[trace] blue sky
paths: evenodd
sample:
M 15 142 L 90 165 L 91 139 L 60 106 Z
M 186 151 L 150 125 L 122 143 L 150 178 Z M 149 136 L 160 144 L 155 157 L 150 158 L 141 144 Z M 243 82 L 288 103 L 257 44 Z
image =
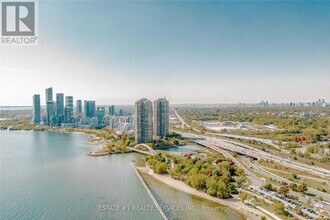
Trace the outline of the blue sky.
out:
M 27 49 L 33 52 L 35 65 L 25 67 L 24 63 L 20 64 L 18 69 L 24 69 L 50 75 L 39 86 L 49 85 L 75 95 L 94 99 L 101 104 L 115 103 L 128 104 L 140 97 L 148 97 L 152 99 L 158 96 L 166 96 L 174 103 L 196 102 L 201 103 L 216 103 L 255 102 L 265 98 L 271 102 L 292 101 L 313 101 L 319 98 L 330 98 L 330 2 L 300 1 L 263 2 L 259 1 L 233 2 L 200 1 L 196 2 L 163 2 L 149 1 L 139 2 L 127 1 L 123 2 L 97 1 L 39 1 L 39 48 Z M 44 57 L 50 50 L 53 57 L 66 57 L 66 59 L 47 64 L 48 70 L 42 63 L 38 64 L 38 57 Z M 79 85 L 68 88 L 69 82 L 62 83 L 68 74 L 75 76 Z M 4 68 L 14 68 L 13 63 L 3 63 Z M 77 62 L 87 66 L 80 70 L 76 68 Z M 60 70 L 52 71 L 52 65 Z M 66 69 L 73 69 L 68 73 L 64 73 Z

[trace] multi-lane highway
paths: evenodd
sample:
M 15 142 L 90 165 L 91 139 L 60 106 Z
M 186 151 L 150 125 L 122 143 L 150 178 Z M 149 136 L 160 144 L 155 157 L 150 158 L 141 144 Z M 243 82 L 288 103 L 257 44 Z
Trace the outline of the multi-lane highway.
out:
M 278 149 L 282 149 L 280 147 L 274 144 L 272 140 L 260 138 L 250 137 L 237 135 L 225 134 L 219 134 L 209 133 L 205 133 L 207 134 L 219 136 L 231 138 L 238 139 L 248 140 L 252 140 L 263 143 Z

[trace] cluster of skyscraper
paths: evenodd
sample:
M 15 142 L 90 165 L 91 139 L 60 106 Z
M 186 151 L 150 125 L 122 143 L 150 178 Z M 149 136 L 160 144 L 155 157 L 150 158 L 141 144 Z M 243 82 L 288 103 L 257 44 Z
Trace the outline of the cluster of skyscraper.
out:
M 152 105 L 151 101 L 145 98 L 143 98 L 135 102 L 135 139 L 136 143 L 145 143 L 152 142 L 154 137 L 162 137 L 169 132 L 169 102 L 164 98 L 156 99 Z
M 32 122 L 35 124 L 42 124 L 50 126 L 72 126 L 76 127 L 81 125 L 82 126 L 87 126 L 95 127 L 98 125 L 102 125 L 105 114 L 105 107 L 96 107 L 95 101 L 84 101 L 84 116 L 83 114 L 82 101 L 77 99 L 76 104 L 76 108 L 74 113 L 73 96 L 66 96 L 62 93 L 56 93 L 56 101 L 53 100 L 53 88 L 47 88 L 45 93 L 46 97 L 45 103 L 46 105 L 46 113 L 44 117 L 42 117 L 42 112 L 40 98 L 40 94 L 35 94 L 33 97 L 33 117 Z M 112 114 L 114 114 L 115 108 L 114 106 L 110 106 Z
M 74 112 L 73 97 L 71 96 L 66 96 L 62 93 L 56 93 L 56 101 L 53 100 L 53 88 L 46 88 L 46 112 L 43 117 L 39 93 L 33 96 L 33 116 L 32 123 L 37 124 L 41 124 L 51 126 L 64 126 L 88 128 L 107 127 L 118 132 L 133 133 L 133 127 L 135 127 L 135 137 L 137 143 L 145 143 L 152 142 L 154 137 L 162 137 L 168 133 L 169 129 L 169 102 L 164 98 L 157 99 L 153 103 L 149 100 L 144 98 L 135 102 L 135 121 L 130 113 L 126 114 L 124 113 L 123 109 L 119 109 L 119 114 L 116 114 L 114 105 L 109 106 L 107 116 L 105 106 L 96 106 L 95 101 L 85 100 L 82 107 L 82 101 L 77 99 L 76 104 Z
M 46 91 L 46 115 L 41 122 L 41 110 L 40 95 L 36 93 L 33 97 L 33 123 L 36 124 L 43 123 L 50 126 L 60 126 L 64 123 L 66 124 L 70 124 L 74 121 L 73 114 L 73 96 L 66 96 L 62 93 L 56 93 L 56 101 L 53 100 L 53 88 L 47 88 Z M 79 109 L 81 110 L 81 100 L 77 100 L 77 110 Z M 78 118 L 82 111 L 78 111 L 77 111 Z M 65 97 L 65 102 L 63 101 Z
M 269 102 L 267 101 L 261 100 L 263 101 L 259 102 L 259 105 L 264 107 L 269 106 Z

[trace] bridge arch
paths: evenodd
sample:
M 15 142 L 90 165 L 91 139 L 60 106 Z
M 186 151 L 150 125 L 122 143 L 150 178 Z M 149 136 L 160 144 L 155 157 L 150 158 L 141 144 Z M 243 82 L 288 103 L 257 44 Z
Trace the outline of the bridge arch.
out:
M 133 150 L 135 150 L 139 152 L 141 151 L 138 151 L 137 147 L 140 146 L 146 147 L 149 151 L 151 153 L 147 153 L 153 155 L 157 155 L 157 152 L 152 148 L 146 144 L 141 143 L 139 144 L 138 144 L 131 148 Z

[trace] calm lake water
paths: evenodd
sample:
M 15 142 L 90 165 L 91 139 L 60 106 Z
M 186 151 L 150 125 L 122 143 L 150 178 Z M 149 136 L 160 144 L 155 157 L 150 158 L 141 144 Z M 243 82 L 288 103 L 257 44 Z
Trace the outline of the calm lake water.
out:
M 156 209 L 140 210 L 132 210 L 133 207 L 150 207 L 154 205 L 129 163 L 132 160 L 139 160 L 143 156 L 135 153 L 114 155 L 101 157 L 90 157 L 85 154 L 98 147 L 84 144 L 88 137 L 82 135 L 51 132 L 16 131 L 0 131 L 1 180 L 0 193 L 0 219 L 138 219 L 162 219 Z M 190 205 L 201 207 L 210 207 L 218 205 L 178 191 L 154 179 L 145 177 L 157 199 L 160 203 L 167 206 Z M 165 211 L 170 219 L 184 219 L 188 218 L 195 219 L 241 219 L 240 215 L 232 211 L 207 211 L 199 213 L 185 210 L 179 211 Z
M 177 147 L 173 147 L 163 148 L 155 151 L 163 153 L 168 153 L 176 155 L 181 155 L 179 154 L 185 153 L 201 151 L 205 151 L 204 148 L 199 146 L 195 144 L 186 144 L 188 145 Z

